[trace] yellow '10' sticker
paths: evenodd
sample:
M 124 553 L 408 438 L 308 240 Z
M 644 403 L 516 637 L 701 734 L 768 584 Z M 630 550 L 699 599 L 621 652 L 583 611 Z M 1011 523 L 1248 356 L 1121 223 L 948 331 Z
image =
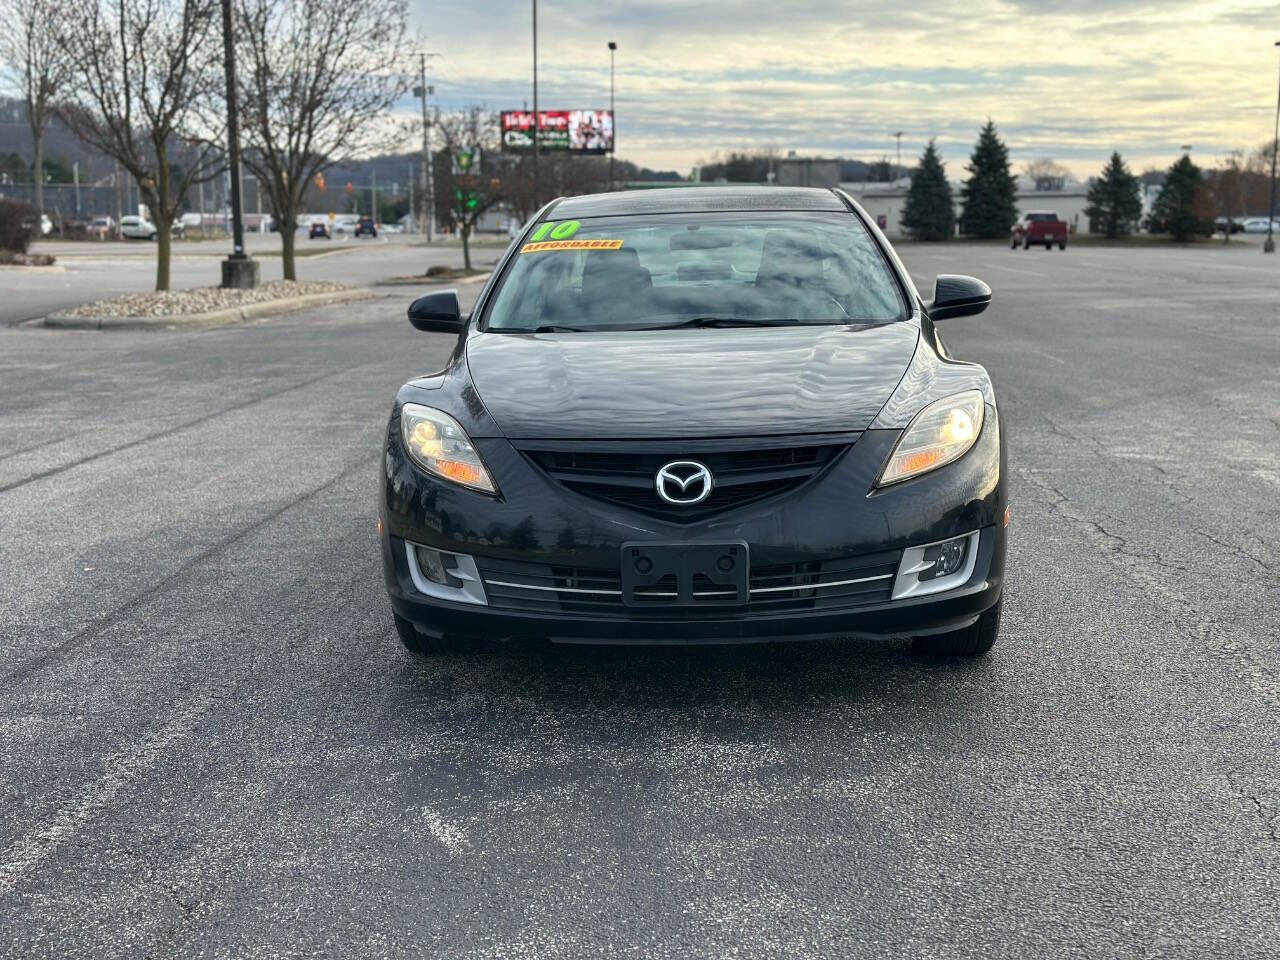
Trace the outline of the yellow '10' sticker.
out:
M 521 249 L 521 254 L 549 251 L 572 250 L 619 250 L 623 245 L 623 239 L 602 239 L 566 240 L 556 240 L 526 243 Z

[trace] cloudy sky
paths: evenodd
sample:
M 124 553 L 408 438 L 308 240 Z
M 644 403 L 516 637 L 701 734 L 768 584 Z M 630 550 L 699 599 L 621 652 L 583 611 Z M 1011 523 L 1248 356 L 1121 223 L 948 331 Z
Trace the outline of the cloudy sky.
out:
M 901 130 L 904 161 L 934 136 L 957 177 L 980 124 L 990 115 L 1009 144 L 1016 164 L 1051 156 L 1082 177 L 1095 172 L 1112 149 L 1119 149 L 1137 168 L 1167 165 L 1187 143 L 1200 163 L 1213 164 L 1232 148 L 1253 149 L 1270 137 L 1276 104 L 1280 0 L 865 0 L 857 3 L 785 0 L 703 3 L 692 0 L 542 0 L 539 4 L 539 100 L 544 108 L 601 107 L 608 105 L 608 40 L 617 40 L 618 156 L 652 167 L 682 171 L 718 152 L 766 146 L 808 154 L 836 154 L 870 160 L 894 153 L 893 131 Z M 521 107 L 531 99 L 530 3 L 526 0 L 412 0 L 428 49 L 443 55 L 430 61 L 440 106 Z

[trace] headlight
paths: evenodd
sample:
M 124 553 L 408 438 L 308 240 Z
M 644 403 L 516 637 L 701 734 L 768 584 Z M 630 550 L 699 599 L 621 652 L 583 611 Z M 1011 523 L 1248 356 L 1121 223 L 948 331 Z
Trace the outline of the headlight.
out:
M 481 459 L 465 432 L 455 419 L 441 411 L 414 403 L 405 403 L 401 410 L 401 433 L 404 446 L 410 457 L 419 467 L 432 474 L 458 484 L 488 493 L 496 493 L 496 487 Z
M 949 464 L 964 455 L 973 445 L 982 428 L 984 401 L 981 391 L 973 390 L 941 399 L 926 406 L 914 417 L 898 441 L 876 485 L 883 486 L 911 478 Z

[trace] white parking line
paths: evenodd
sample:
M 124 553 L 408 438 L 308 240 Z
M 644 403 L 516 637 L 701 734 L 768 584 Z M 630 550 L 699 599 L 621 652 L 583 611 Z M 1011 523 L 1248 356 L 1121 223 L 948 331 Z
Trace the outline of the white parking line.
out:
M 154 735 L 135 745 L 126 747 L 106 759 L 102 776 L 77 794 L 57 812 L 48 824 L 18 839 L 0 857 L 0 897 L 6 896 L 23 877 L 37 868 L 62 843 L 78 832 L 132 782 L 146 776 L 174 743 L 187 738 L 214 702 L 214 694 L 206 692 L 191 702 Z

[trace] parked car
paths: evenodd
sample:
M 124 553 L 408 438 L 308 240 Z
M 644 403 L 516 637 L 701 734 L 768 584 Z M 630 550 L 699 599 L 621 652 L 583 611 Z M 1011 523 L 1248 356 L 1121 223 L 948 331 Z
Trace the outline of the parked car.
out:
M 115 222 L 113 218 L 109 216 L 100 216 L 92 218 L 87 228 L 87 233 L 104 238 L 111 235 L 115 232 Z
M 1268 218 L 1264 216 L 1246 218 L 1241 222 L 1243 231 L 1247 233 L 1259 233 L 1264 234 L 1268 232 Z M 1280 219 L 1272 221 L 1271 233 L 1280 233 Z
M 152 240 L 156 239 L 157 233 L 155 225 L 148 220 L 139 216 L 130 215 L 121 217 L 119 232 L 124 239 L 147 239 Z
M 308 239 L 331 239 L 331 236 L 328 224 L 323 221 L 312 221 L 309 228 Z
M 1027 250 L 1034 244 L 1043 244 L 1046 249 L 1050 249 L 1055 242 L 1059 248 L 1065 250 L 1069 231 L 1067 223 L 1059 218 L 1055 211 L 1027 211 L 1011 229 L 1011 248 L 1016 248 L 1020 245 Z
M 368 236 L 376 238 L 378 234 L 378 229 L 372 217 L 370 216 L 362 216 L 356 223 L 354 231 L 354 237 Z
M 142 239 L 155 240 L 157 236 L 157 227 L 144 217 L 131 215 L 121 217 L 119 232 L 120 236 L 126 239 Z M 181 219 L 173 221 L 170 227 L 170 237 L 177 239 L 185 238 L 185 227 Z
M 1244 231 L 1244 221 L 1240 219 L 1221 217 L 1217 217 L 1214 222 L 1215 230 L 1219 232 L 1226 232 L 1229 226 L 1230 235 Z
M 974 657 L 990 649 L 999 631 L 1008 524 L 1006 428 L 986 369 L 951 357 L 935 325 L 985 310 L 992 290 L 972 276 L 940 275 L 926 300 L 864 209 L 842 191 L 722 187 L 582 195 L 549 203 L 508 250 L 466 316 L 454 289 L 429 293 L 408 307 L 412 326 L 458 337 L 444 369 L 401 386 L 387 424 L 379 482 L 378 524 L 386 585 L 400 642 L 416 653 L 438 653 L 475 646 L 478 640 L 589 643 L 729 643 L 821 636 L 912 637 L 924 653 Z

